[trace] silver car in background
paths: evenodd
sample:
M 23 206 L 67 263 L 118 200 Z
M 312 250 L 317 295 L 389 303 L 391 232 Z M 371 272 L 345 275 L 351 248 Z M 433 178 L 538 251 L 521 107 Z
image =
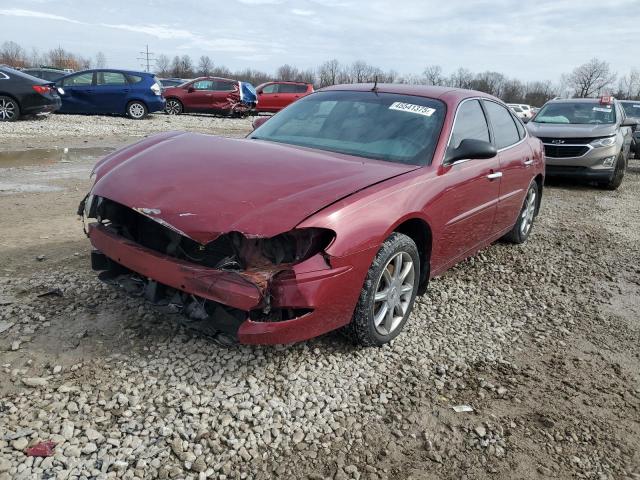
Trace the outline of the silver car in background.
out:
M 597 182 L 602 187 L 613 190 L 618 188 L 622 182 L 628 161 L 632 139 L 632 132 L 638 122 L 627 118 L 625 112 L 620 103 L 611 97 L 603 97 L 599 99 L 558 99 L 547 102 L 527 126 L 529 133 L 542 141 L 545 150 L 546 174 L 550 177 L 556 176 L 582 178 Z
M 620 102 L 625 112 L 627 117 L 640 122 L 640 100 L 622 100 Z M 636 159 L 640 159 L 640 128 L 637 127 L 633 133 L 633 137 L 631 146 L 631 150 L 634 154 Z

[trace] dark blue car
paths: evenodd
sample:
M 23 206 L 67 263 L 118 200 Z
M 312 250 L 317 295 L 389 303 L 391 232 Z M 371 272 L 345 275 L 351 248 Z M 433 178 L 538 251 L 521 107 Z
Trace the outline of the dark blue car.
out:
M 58 112 L 63 113 L 102 114 L 113 114 L 126 115 L 133 119 L 141 119 L 151 112 L 164 111 L 165 103 L 159 82 L 153 74 L 145 72 L 105 69 L 94 69 L 74 73 L 63 77 L 56 81 L 62 101 L 62 106 Z

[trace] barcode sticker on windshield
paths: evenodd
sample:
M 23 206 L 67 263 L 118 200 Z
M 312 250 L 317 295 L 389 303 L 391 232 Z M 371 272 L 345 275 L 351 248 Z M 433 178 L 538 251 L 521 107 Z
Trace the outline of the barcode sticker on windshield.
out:
M 414 113 L 421 115 L 430 117 L 436 110 L 432 108 L 419 105 L 412 104 L 400 102 L 395 102 L 389 106 L 389 109 L 393 110 L 409 112 Z
M 593 111 L 609 113 L 611 112 L 611 108 L 604 107 L 593 107 Z

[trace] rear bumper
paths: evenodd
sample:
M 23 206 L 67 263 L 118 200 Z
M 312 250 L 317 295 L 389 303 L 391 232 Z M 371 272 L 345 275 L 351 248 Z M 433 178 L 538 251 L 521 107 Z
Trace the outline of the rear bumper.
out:
M 54 112 L 60 109 L 62 104 L 61 99 L 58 97 L 49 98 L 43 97 L 35 102 L 33 102 L 29 105 L 23 105 L 21 113 L 24 114 L 30 114 L 47 113 Z
M 116 263 L 144 277 L 183 292 L 240 310 L 245 313 L 245 319 L 240 325 L 236 334 L 238 342 L 249 344 L 277 344 L 290 343 L 309 339 L 336 329 L 350 322 L 362 285 L 369 256 L 375 253 L 366 251 L 357 254 L 357 258 L 337 258 L 330 267 L 319 255 L 287 270 L 254 272 L 248 271 L 239 272 L 218 270 L 184 261 L 153 251 L 117 235 L 109 231 L 101 225 L 94 223 L 89 225 L 89 238 L 94 248 Z M 256 321 L 250 319 L 250 312 L 263 310 L 267 304 L 270 309 L 300 309 L 306 312 L 301 316 L 281 321 Z M 215 317 L 212 324 L 215 328 Z
M 154 94 L 154 98 L 149 99 L 145 101 L 149 113 L 155 112 L 164 111 L 166 104 L 166 100 L 161 96 L 155 96 Z

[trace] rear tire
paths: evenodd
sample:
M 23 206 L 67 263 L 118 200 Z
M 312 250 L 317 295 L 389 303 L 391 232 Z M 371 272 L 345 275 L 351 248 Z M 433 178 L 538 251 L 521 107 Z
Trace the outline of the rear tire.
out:
M 135 120 L 139 120 L 143 119 L 147 116 L 148 112 L 146 105 L 142 102 L 138 101 L 133 101 L 128 104 L 127 109 L 127 115 L 131 118 Z
M 365 346 L 381 346 L 389 342 L 399 335 L 412 310 L 419 284 L 420 274 L 420 260 L 416 245 L 412 239 L 406 235 L 394 232 L 383 244 L 372 263 L 366 278 L 351 322 L 347 328 L 348 333 L 356 343 Z
M 528 188 L 523 205 L 519 213 L 518 218 L 514 226 L 507 234 L 502 237 L 505 241 L 516 244 L 524 243 L 528 238 L 532 229 L 537 212 L 539 200 L 539 188 L 537 183 L 534 179 Z
M 175 99 L 168 99 L 166 102 L 165 108 L 165 112 L 170 115 L 179 115 L 183 113 L 184 109 L 183 105 L 179 100 Z
M 615 190 L 620 187 L 624 177 L 626 169 L 626 160 L 624 156 L 621 152 L 617 158 L 613 176 L 611 178 L 609 181 L 600 183 L 601 187 L 607 190 Z
M 5 96 L 0 96 L 0 121 L 11 122 L 18 120 L 20 116 L 20 107 L 17 101 L 11 97 Z

